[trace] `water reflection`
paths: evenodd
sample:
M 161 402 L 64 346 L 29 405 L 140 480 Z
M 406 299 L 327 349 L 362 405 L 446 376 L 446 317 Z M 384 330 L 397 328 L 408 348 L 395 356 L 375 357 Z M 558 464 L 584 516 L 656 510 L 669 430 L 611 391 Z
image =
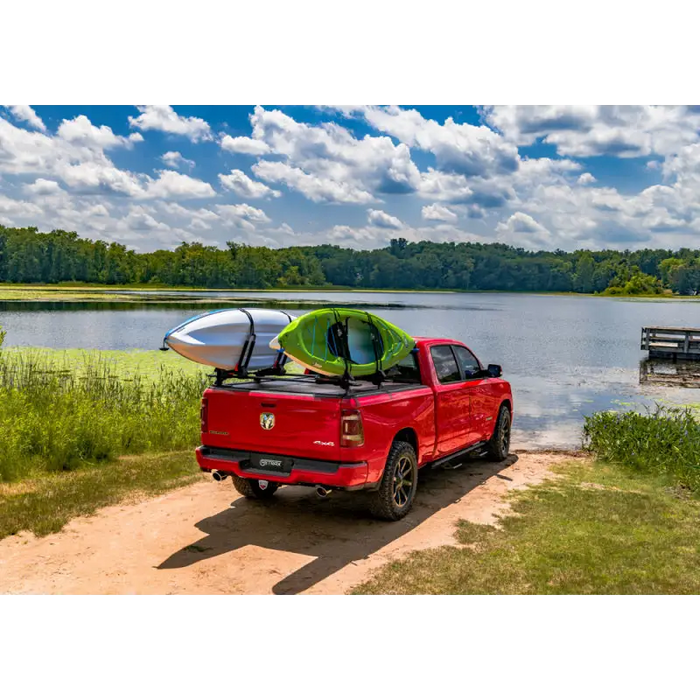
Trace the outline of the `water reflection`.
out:
M 654 359 L 646 359 L 639 362 L 639 383 L 645 385 L 654 385 L 678 388 L 700 388 L 700 362 L 676 362 Z

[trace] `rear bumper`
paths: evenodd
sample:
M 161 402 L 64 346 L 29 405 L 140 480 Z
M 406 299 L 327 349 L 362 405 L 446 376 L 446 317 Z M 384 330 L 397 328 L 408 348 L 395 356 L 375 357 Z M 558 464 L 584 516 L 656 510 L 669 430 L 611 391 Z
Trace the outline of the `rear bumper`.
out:
M 234 474 L 246 478 L 266 479 L 284 484 L 321 485 L 349 490 L 360 490 L 374 485 L 367 484 L 368 466 L 366 462 L 346 463 L 323 461 L 279 455 L 292 462 L 290 472 L 269 471 L 254 468 L 251 462 L 251 457 L 274 457 L 274 455 L 204 446 L 196 448 L 196 458 L 201 470 L 207 472 L 217 470 L 223 473 Z

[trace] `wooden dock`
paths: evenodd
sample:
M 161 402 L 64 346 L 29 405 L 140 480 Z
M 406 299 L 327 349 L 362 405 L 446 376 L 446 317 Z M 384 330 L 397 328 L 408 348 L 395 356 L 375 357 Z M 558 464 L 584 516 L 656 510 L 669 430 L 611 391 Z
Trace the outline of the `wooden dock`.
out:
M 641 334 L 641 349 L 649 352 L 649 358 L 669 359 L 675 361 L 700 360 L 700 328 L 666 327 L 643 327 Z

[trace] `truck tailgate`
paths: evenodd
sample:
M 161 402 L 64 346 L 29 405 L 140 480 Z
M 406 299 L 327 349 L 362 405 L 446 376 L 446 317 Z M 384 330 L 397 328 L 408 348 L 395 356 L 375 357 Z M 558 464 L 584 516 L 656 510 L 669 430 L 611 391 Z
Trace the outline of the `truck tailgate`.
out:
M 209 389 L 204 396 L 207 401 L 207 431 L 202 435 L 204 443 L 211 446 L 275 454 L 281 454 L 330 461 L 340 461 L 340 431 L 341 399 L 337 397 L 319 397 L 314 395 L 269 393 L 262 391 L 246 391 L 222 389 Z

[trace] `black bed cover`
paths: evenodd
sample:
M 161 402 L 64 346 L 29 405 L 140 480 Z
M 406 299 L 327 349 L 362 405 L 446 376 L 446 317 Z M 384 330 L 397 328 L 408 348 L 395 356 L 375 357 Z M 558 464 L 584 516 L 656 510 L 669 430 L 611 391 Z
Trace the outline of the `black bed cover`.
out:
M 347 389 L 336 382 L 323 380 L 319 381 L 315 377 L 301 375 L 296 377 L 274 378 L 270 377 L 259 380 L 237 382 L 216 387 L 222 389 L 247 392 L 256 391 L 268 393 L 300 394 L 321 397 L 344 397 L 382 393 L 393 393 L 417 388 L 425 385 L 415 381 L 388 380 L 379 386 L 369 381 L 353 380 Z

